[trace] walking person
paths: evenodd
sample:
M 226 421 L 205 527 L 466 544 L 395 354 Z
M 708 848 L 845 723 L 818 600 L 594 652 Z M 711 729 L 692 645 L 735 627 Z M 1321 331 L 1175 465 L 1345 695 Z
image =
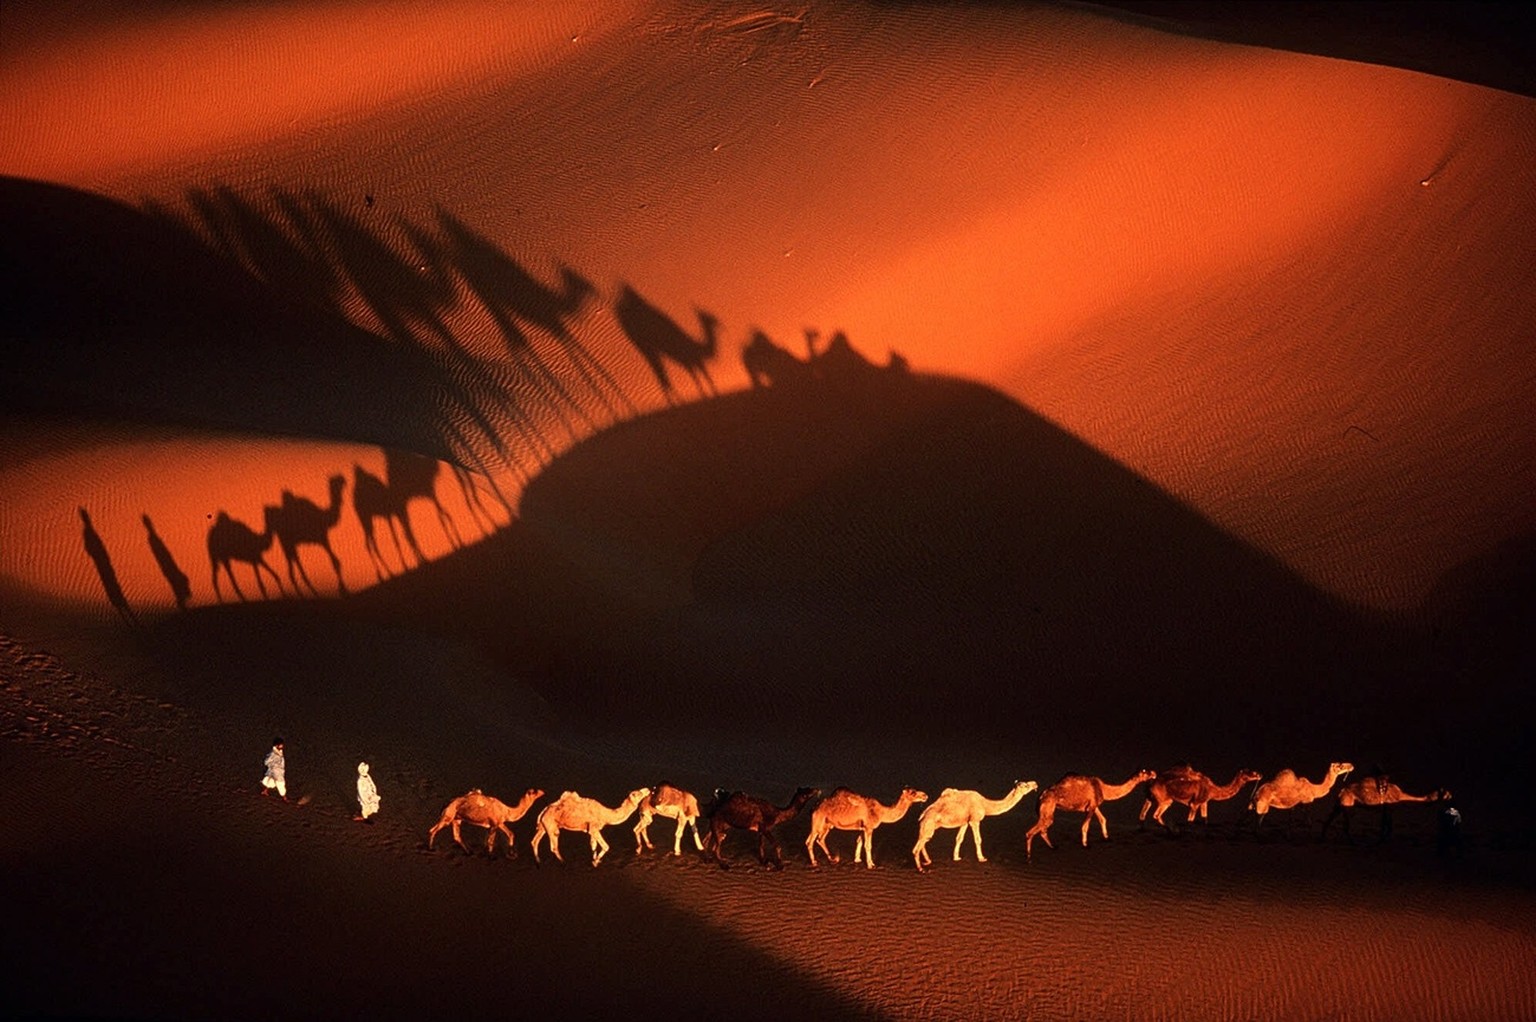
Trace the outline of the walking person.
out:
M 285 774 L 284 744 L 281 736 L 273 739 L 272 748 L 264 760 L 265 774 L 261 781 L 264 795 L 269 796 L 274 789 L 283 800 L 287 801 Z
M 364 821 L 370 824 L 375 822 L 373 818 L 380 808 L 380 797 L 375 783 L 369 772 L 369 763 L 361 762 L 358 767 L 357 789 L 360 806 L 360 813 L 355 819 Z

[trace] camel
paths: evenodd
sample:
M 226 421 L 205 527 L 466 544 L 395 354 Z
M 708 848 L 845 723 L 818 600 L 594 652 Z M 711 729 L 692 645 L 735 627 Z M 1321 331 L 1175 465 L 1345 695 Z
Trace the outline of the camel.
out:
M 1210 802 L 1231 799 L 1246 784 L 1261 779 L 1261 774 L 1250 770 L 1239 770 L 1227 785 L 1218 785 L 1209 777 L 1186 764 L 1181 764 L 1160 773 L 1149 785 L 1147 798 L 1140 811 L 1139 821 L 1145 821 L 1150 810 L 1154 823 L 1167 827 L 1162 817 L 1175 801 L 1189 808 L 1187 823 L 1193 823 L 1198 816 L 1202 821 L 1208 821 L 1208 806 Z
M 364 534 L 365 545 L 378 577 L 382 582 L 386 565 L 374 536 L 374 521 L 381 518 L 388 524 L 402 568 L 408 567 L 399 540 L 402 531 L 419 565 L 426 561 L 410 523 L 409 506 L 413 500 L 424 499 L 432 501 L 445 534 L 455 546 L 462 546 L 462 538 L 436 493 L 436 480 L 442 465 L 434 459 L 409 452 L 386 450 L 386 476 L 383 480 L 354 463 L 353 505 Z
M 913 804 L 927 802 L 927 793 L 908 787 L 903 788 L 894 804 L 887 807 L 871 797 L 860 795 L 845 787 L 839 787 L 813 811 L 810 833 L 805 842 L 811 865 L 816 868 L 815 848 L 819 846 L 826 857 L 834 864 L 841 860 L 827 851 L 826 838 L 832 829 L 859 831 L 854 860 L 856 864 L 863 858 L 867 869 L 873 869 L 872 834 L 881 824 L 901 821 Z
M 588 834 L 592 852 L 592 864 L 595 868 L 610 848 L 600 831 L 605 826 L 621 823 L 632 815 L 640 803 L 652 793 L 648 786 L 631 792 L 617 807 L 609 809 L 593 799 L 581 796 L 576 791 L 566 791 L 554 802 L 546 806 L 539 815 L 532 843 L 535 861 L 539 863 L 539 851 L 542 841 L 547 837 L 551 851 L 558 861 L 563 861 L 559 848 L 559 837 L 561 829 L 582 831 Z
M 635 409 L 602 363 L 575 339 L 567 323 L 596 292 L 595 287 L 572 268 L 561 265 L 559 290 L 545 285 L 494 242 L 439 207 L 437 214 L 443 253 L 495 324 L 516 366 L 525 371 L 532 390 L 557 416 L 573 410 L 591 426 L 597 424 L 562 382 L 560 376 L 534 346 L 526 328 L 535 327 L 554 341 L 587 386 L 613 415 Z
M 510 806 L 496 798 L 484 795 L 480 789 L 476 788 L 452 800 L 443 811 L 438 821 L 428 832 L 428 850 L 432 847 L 436 836 L 444 827 L 451 827 L 453 839 L 464 851 L 469 851 L 461 837 L 461 825 L 467 823 L 487 829 L 486 850 L 488 854 L 494 854 L 495 835 L 499 832 L 507 838 L 507 855 L 516 858 L 515 837 L 509 825 L 523 817 L 535 802 L 545 794 L 542 789 L 528 788 L 516 804 Z
M 614 307 L 615 314 L 625 334 L 650 367 L 669 405 L 675 402 L 674 390 L 664 362 L 669 361 L 683 369 L 692 380 L 701 398 L 717 392 L 706 364 L 716 355 L 718 320 L 705 310 L 695 309 L 702 333 L 701 339 L 695 340 L 664 312 L 646 301 L 626 283 L 621 289 Z
M 777 344 L 760 330 L 754 330 L 749 341 L 742 349 L 741 358 L 743 366 L 754 389 L 770 386 L 800 385 L 814 381 L 814 370 L 810 361 L 803 361 Z
M 994 800 L 986 799 L 978 791 L 947 788 L 920 814 L 918 839 L 913 848 L 913 859 L 920 873 L 933 861 L 925 848 L 937 829 L 957 828 L 953 855 L 954 861 L 960 861 L 962 845 L 967 832 L 972 834 L 978 862 L 985 863 L 980 832 L 980 823 L 986 816 L 999 815 L 1013 809 L 1026 794 L 1037 789 L 1037 782 L 1018 780 L 1004 798 Z
M 240 561 L 251 565 L 263 599 L 267 598 L 262 572 L 272 576 L 280 596 L 284 592 L 278 575 L 265 560 L 265 553 L 272 546 L 274 534 L 269 526 L 260 535 L 244 523 L 232 518 L 225 511 L 220 511 L 207 536 L 207 547 L 212 569 L 212 582 L 216 597 L 222 603 L 222 595 L 219 588 L 219 571 L 222 567 L 236 593 L 243 603 L 246 599 L 232 571 L 232 562 Z
M 756 832 L 759 836 L 758 858 L 762 865 L 781 869 L 783 865 L 782 852 L 774 830 L 798 815 L 808 801 L 820 796 L 820 790 L 813 787 L 800 787 L 784 807 L 775 807 L 766 799 L 736 791 L 716 790 L 714 804 L 710 812 L 710 832 L 707 845 L 712 848 L 716 859 L 723 870 L 729 867 L 722 854 L 723 838 L 730 827 Z M 770 862 L 767 852 L 770 842 L 774 851 L 774 859 Z
M 1290 768 L 1283 769 L 1270 780 L 1258 786 L 1248 807 L 1257 813 L 1257 825 L 1261 825 L 1270 809 L 1289 809 L 1299 805 L 1309 804 L 1328 794 L 1339 777 L 1353 771 L 1353 764 L 1346 762 L 1335 762 L 1330 764 L 1324 781 L 1315 783 L 1300 777 Z
M 676 820 L 673 856 L 681 856 L 681 842 L 685 829 L 691 829 L 696 848 L 701 852 L 704 846 L 697 827 L 697 820 L 700 814 L 699 804 L 696 797 L 691 793 L 667 783 L 661 783 L 639 804 L 639 818 L 634 830 L 637 842 L 637 854 L 642 854 L 645 849 L 654 847 L 649 839 L 648 830 L 654 816 L 664 816 Z
M 265 527 L 272 531 L 286 560 L 291 584 L 296 594 L 300 592 L 299 576 L 314 596 L 319 595 L 302 563 L 299 548 L 304 545 L 316 545 L 322 548 L 331 562 L 340 593 L 345 594 L 346 588 L 341 573 L 339 560 L 331 545 L 330 534 L 341 518 L 341 496 L 346 484 L 345 476 L 336 473 L 328 480 L 329 500 L 327 507 L 321 508 L 309 499 L 298 497 L 288 490 L 283 490 L 280 505 L 265 507 Z
M 1054 848 L 1048 832 L 1058 808 L 1087 814 L 1081 828 L 1081 843 L 1086 849 L 1091 825 L 1094 820 L 1098 821 L 1103 839 L 1108 840 L 1107 822 L 1100 808 L 1104 802 L 1116 800 L 1126 796 L 1138 785 L 1157 776 L 1154 771 L 1143 769 L 1121 784 L 1108 784 L 1098 777 L 1078 774 L 1067 774 L 1040 794 L 1039 814 L 1036 822 L 1026 834 L 1026 857 L 1031 858 L 1033 837 L 1040 836 L 1047 846 Z
M 1320 839 L 1325 837 L 1335 818 L 1343 816 L 1343 832 L 1348 838 L 1351 816 L 1357 807 L 1378 808 L 1381 814 L 1379 840 L 1386 841 L 1392 834 L 1392 807 L 1399 804 L 1441 802 L 1452 798 L 1450 790 L 1440 789 L 1425 795 L 1410 795 L 1383 774 L 1351 781 L 1339 787 L 1334 806 L 1324 823 Z

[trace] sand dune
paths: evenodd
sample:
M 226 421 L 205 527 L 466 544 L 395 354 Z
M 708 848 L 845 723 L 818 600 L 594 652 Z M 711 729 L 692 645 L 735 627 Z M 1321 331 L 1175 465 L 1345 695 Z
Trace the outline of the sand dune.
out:
M 194 1017 L 730 1013 L 733 1017 L 1502 1019 L 1536 1015 L 1526 720 L 1533 552 L 1534 105 L 1502 43 L 1455 19 L 1414 23 L 1397 7 L 1391 40 L 1334 14 L 1310 31 L 1280 8 L 1125 5 L 859 3 L 770 5 L 289 3 L 5 6 L 0 74 L 0 190 L 8 371 L 0 397 L 0 778 L 10 1010 L 25 1016 Z M 1111 838 L 1077 845 L 1081 816 L 1063 812 L 1051 848 L 1023 854 L 1036 797 L 985 824 L 989 863 L 953 862 L 941 833 L 929 876 L 911 866 L 917 811 L 876 832 L 879 866 L 807 865 L 804 816 L 784 828 L 785 870 L 761 868 L 750 835 L 730 838 L 725 871 L 703 856 L 635 855 L 629 822 L 610 827 L 608 861 L 534 867 L 525 817 L 515 862 L 424 840 L 443 805 L 472 786 L 510 800 L 529 786 L 616 802 L 640 784 L 751 790 L 781 805 L 798 786 L 986 791 L 1083 771 L 1112 780 L 1186 760 L 1223 779 L 1241 767 L 1315 777 L 1340 758 L 1422 793 L 1450 787 L 1467 823 L 1461 856 L 1437 855 L 1438 804 L 1399 807 L 1385 843 L 1369 810 L 1319 841 L 1330 800 L 1254 823 L 1245 791 L 1178 833 L 1136 827 L 1142 790 L 1105 806 Z M 273 734 L 289 745 L 292 804 L 259 795 L 260 760 Z M 352 820 L 357 762 L 371 763 L 385 806 L 374 826 Z

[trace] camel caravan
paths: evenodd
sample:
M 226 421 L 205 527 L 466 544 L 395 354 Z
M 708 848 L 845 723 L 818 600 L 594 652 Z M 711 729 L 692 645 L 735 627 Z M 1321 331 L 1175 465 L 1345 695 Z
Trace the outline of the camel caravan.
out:
M 1362 808 L 1379 813 L 1381 841 L 1392 835 L 1391 810 L 1396 805 L 1443 802 L 1445 819 L 1459 826 L 1460 816 L 1445 788 L 1422 795 L 1409 794 L 1379 770 L 1351 781 L 1352 763 L 1333 762 L 1318 781 L 1310 781 L 1287 767 L 1266 780 L 1255 770 L 1239 769 L 1223 784 L 1184 762 L 1161 771 L 1139 770 L 1119 782 L 1072 772 L 1042 790 L 1034 780 L 1018 780 L 996 800 L 971 789 L 944 788 L 934 800 L 917 788 L 905 787 L 889 802 L 839 786 L 824 797 L 817 787 L 800 787 L 781 806 L 766 797 L 718 788 L 705 806 L 694 793 L 666 782 L 634 789 L 612 807 L 569 789 L 539 811 L 530 844 L 537 865 L 543 845 L 561 863 L 560 836 L 564 830 L 586 834 L 593 868 L 601 864 L 611 848 L 602 830 L 633 820 L 636 858 L 656 849 L 648 831 L 658 816 L 674 822 L 671 857 L 681 857 L 686 836 L 696 852 L 728 870 L 724 839 L 735 829 L 757 835 L 756 861 L 767 869 L 783 869 L 784 855 L 778 832 L 802 814 L 810 816 L 804 846 L 810 867 L 843 861 L 827 847 L 832 831 L 855 832 L 853 864 L 875 869 L 874 836 L 878 827 L 900 823 L 914 806 L 924 806 L 918 817 L 917 838 L 909 853 L 918 872 L 930 872 L 933 861 L 927 847 L 939 830 L 956 830 L 952 859 L 959 863 L 967 835 L 971 836 L 977 863 L 986 863 L 980 828 L 985 818 L 1010 812 L 1033 792 L 1038 798 L 1035 820 L 1024 836 L 1025 858 L 1031 861 L 1035 837 L 1054 849 L 1049 833 L 1058 812 L 1081 814 L 1080 843 L 1086 849 L 1096 822 L 1101 840 L 1109 840 L 1109 826 L 1102 807 L 1146 786 L 1138 819 L 1177 835 L 1181 824 L 1164 816 L 1176 803 L 1186 810 L 1185 825 L 1208 824 L 1210 805 L 1231 800 L 1252 786 L 1246 810 L 1257 834 L 1271 810 L 1303 809 L 1332 795 L 1334 800 L 1319 837 L 1324 839 L 1337 819 L 1348 840 L 1351 817 Z M 545 792 L 531 787 L 511 806 L 475 788 L 450 802 L 427 834 L 428 851 L 440 831 L 450 827 L 455 844 L 468 853 L 460 828 L 465 823 L 486 829 L 486 854 L 494 854 L 497 834 L 505 836 L 508 857 L 516 857 L 516 839 L 510 826 L 528 814 Z

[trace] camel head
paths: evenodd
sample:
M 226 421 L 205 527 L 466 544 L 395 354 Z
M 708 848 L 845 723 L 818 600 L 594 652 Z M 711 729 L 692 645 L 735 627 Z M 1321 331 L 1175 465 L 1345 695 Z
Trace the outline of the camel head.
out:
M 1158 775 L 1156 770 L 1142 769 L 1137 772 L 1134 783 L 1138 784 L 1156 779 Z
M 928 801 L 928 796 L 924 791 L 909 787 L 904 787 L 901 792 L 898 803 L 923 803 Z
M 798 788 L 791 800 L 790 804 L 797 807 L 804 805 L 807 801 L 820 797 L 822 793 L 820 788 L 806 786 Z
M 1242 769 L 1238 771 L 1238 779 L 1239 785 L 1261 780 L 1262 776 L 1259 772 L 1247 769 Z
M 1437 802 L 1448 801 L 1452 799 L 1452 794 L 1450 790 L 1445 788 L 1440 788 L 1435 791 L 1430 800 Z
M 1353 764 L 1346 761 L 1334 762 L 1330 764 L 1329 773 L 1330 778 L 1335 778 L 1350 773 L 1355 769 Z
M 1030 780 L 1016 780 L 1012 790 L 1023 796 L 1039 789 L 1037 782 Z

